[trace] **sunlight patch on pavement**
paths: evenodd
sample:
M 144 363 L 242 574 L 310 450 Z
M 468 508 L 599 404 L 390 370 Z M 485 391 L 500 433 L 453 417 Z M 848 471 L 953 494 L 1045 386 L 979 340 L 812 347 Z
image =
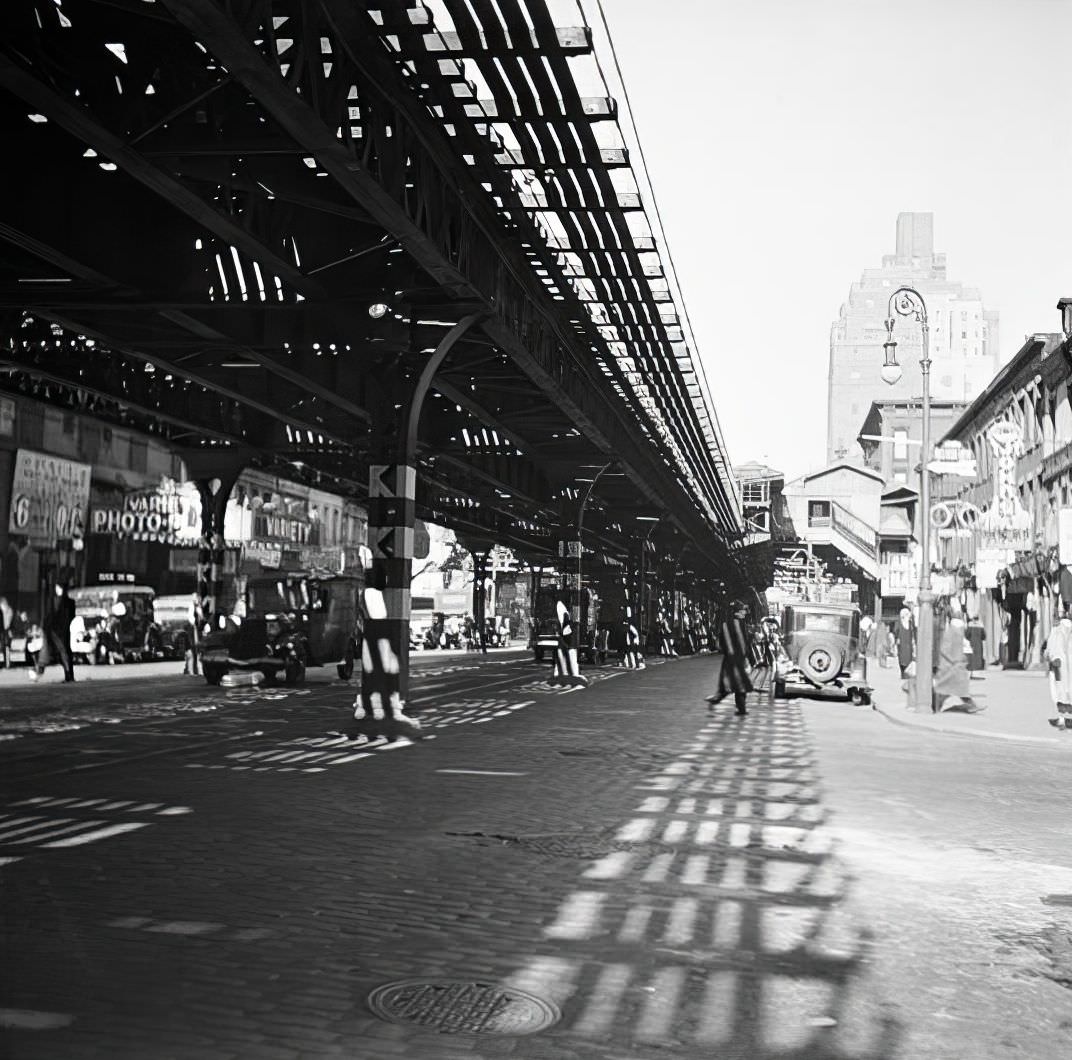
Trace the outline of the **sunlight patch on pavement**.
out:
M 687 969 L 681 966 L 672 966 L 657 970 L 649 986 L 645 988 L 646 996 L 636 1027 L 635 1036 L 639 1041 L 656 1043 L 669 1040 L 672 1034 L 686 983 Z
M 633 853 L 626 851 L 617 851 L 601 858 L 582 873 L 583 877 L 587 879 L 614 879 L 625 875 L 635 858 Z
M 650 838 L 654 831 L 655 822 L 646 818 L 636 818 L 621 827 L 616 834 L 616 839 L 621 842 L 641 842 Z
M 580 970 L 580 961 L 548 956 L 532 957 L 523 967 L 504 980 L 505 987 L 548 998 L 557 1004 L 568 998 L 575 988 Z
M 556 921 L 544 929 L 544 936 L 548 938 L 571 939 L 581 939 L 593 936 L 599 929 L 602 916 L 602 909 L 607 894 L 596 891 L 577 891 L 567 897 L 560 906 Z
M 592 1038 L 602 1038 L 612 1030 L 615 1024 L 632 976 L 631 966 L 624 963 L 612 963 L 602 968 L 584 1009 L 572 1028 L 578 1034 Z

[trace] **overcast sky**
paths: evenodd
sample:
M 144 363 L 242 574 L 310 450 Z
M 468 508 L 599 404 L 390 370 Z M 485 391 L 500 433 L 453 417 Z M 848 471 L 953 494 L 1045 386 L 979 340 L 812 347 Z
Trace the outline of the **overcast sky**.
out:
M 894 249 L 895 219 L 900 211 L 933 211 L 936 250 L 947 253 L 949 277 L 980 288 L 986 305 L 1000 312 L 1002 363 L 1016 352 L 1028 332 L 1060 330 L 1055 301 L 1072 292 L 1072 0 L 696 0 L 603 0 L 677 269 L 732 461 L 765 460 L 793 477 L 824 464 L 829 331 L 852 282 Z

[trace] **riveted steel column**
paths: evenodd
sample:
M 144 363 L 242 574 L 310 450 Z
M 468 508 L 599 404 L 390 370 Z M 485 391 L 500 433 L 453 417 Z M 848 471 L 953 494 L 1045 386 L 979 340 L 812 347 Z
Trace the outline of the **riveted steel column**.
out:
M 248 461 L 249 453 L 221 451 L 215 452 L 198 450 L 184 455 L 187 472 L 196 485 L 201 505 L 201 525 L 198 545 L 197 584 L 198 605 L 204 621 L 211 621 L 223 606 L 223 581 L 225 553 L 224 523 L 227 503 L 234 485 Z
M 370 468 L 369 493 L 369 546 L 372 556 L 364 597 L 365 620 L 362 638 L 362 686 L 355 708 L 355 718 L 391 737 L 401 732 L 415 735 L 420 725 L 406 713 L 409 691 L 409 641 L 411 610 L 411 583 L 416 501 L 416 462 L 418 429 L 423 403 L 437 370 L 460 338 L 482 317 L 474 313 L 453 326 L 421 368 L 401 417 L 395 416 L 393 400 L 375 411 L 380 421 L 379 455 L 393 458 L 393 462 L 373 463 Z

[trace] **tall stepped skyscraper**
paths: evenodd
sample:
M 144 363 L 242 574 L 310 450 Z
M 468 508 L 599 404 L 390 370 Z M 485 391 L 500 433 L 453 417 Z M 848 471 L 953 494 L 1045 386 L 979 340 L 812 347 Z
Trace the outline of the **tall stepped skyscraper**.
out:
M 912 318 L 898 317 L 895 332 L 903 375 L 897 384 L 890 386 L 880 379 L 889 297 L 901 284 L 917 289 L 926 302 L 930 327 L 931 391 L 933 398 L 968 402 L 978 395 L 999 369 L 998 312 L 985 309 L 979 290 L 946 278 L 946 254 L 934 252 L 933 213 L 901 213 L 897 219 L 895 254 L 883 256 L 881 268 L 866 269 L 859 281 L 851 285 L 849 296 L 831 330 L 829 372 L 827 461 L 863 462 L 858 436 L 873 401 L 922 397 L 921 367 L 921 328 Z

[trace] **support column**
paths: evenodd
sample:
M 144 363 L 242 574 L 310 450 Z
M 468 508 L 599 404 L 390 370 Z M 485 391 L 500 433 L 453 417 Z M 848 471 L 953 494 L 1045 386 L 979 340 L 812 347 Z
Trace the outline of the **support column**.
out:
M 453 326 L 424 363 L 415 381 L 409 383 L 398 365 L 378 380 L 383 392 L 370 402 L 373 419 L 373 459 L 381 458 L 370 466 L 369 491 L 369 547 L 373 557 L 363 598 L 362 681 L 353 716 L 370 735 L 384 735 L 390 740 L 401 734 L 419 737 L 420 723 L 407 714 L 409 687 L 409 645 L 412 561 L 414 548 L 417 436 L 422 406 L 436 372 L 459 339 L 482 317 L 474 313 Z M 402 404 L 402 416 L 395 410 Z
M 408 687 L 410 595 L 415 514 L 416 468 L 407 464 L 375 464 L 370 467 L 368 515 L 368 532 L 372 566 L 366 578 L 362 648 L 362 681 L 359 704 L 355 707 L 355 718 L 384 722 L 385 735 L 394 736 L 399 728 L 414 730 L 419 726 L 405 715 Z
M 624 630 L 624 644 L 622 652 L 622 664 L 628 669 L 644 669 L 645 665 L 639 628 L 639 612 L 638 608 L 640 583 L 636 575 L 636 565 L 633 561 L 634 557 L 630 556 L 624 577 L 624 601 L 622 619 Z
M 556 603 L 556 619 L 558 627 L 558 642 L 551 679 L 552 684 L 575 685 L 588 685 L 588 680 L 580 673 L 579 652 L 583 611 L 581 603 L 580 576 L 577 572 L 576 564 L 581 544 L 574 535 L 568 539 L 560 541 L 558 549 L 561 572 L 558 584 L 559 597 Z
M 487 595 L 487 567 L 490 554 L 490 550 L 483 552 L 473 552 L 474 568 L 473 601 L 473 612 L 475 627 L 475 647 L 485 654 L 487 649 L 485 632 Z
M 250 454 L 245 451 L 215 450 L 197 450 L 182 454 L 187 472 L 197 487 L 201 506 L 201 530 L 198 547 L 197 582 L 197 606 L 201 614 L 195 623 L 199 635 L 203 623 L 212 622 L 223 607 L 224 586 L 223 582 L 225 551 L 224 523 L 227 503 L 235 483 L 248 462 Z

